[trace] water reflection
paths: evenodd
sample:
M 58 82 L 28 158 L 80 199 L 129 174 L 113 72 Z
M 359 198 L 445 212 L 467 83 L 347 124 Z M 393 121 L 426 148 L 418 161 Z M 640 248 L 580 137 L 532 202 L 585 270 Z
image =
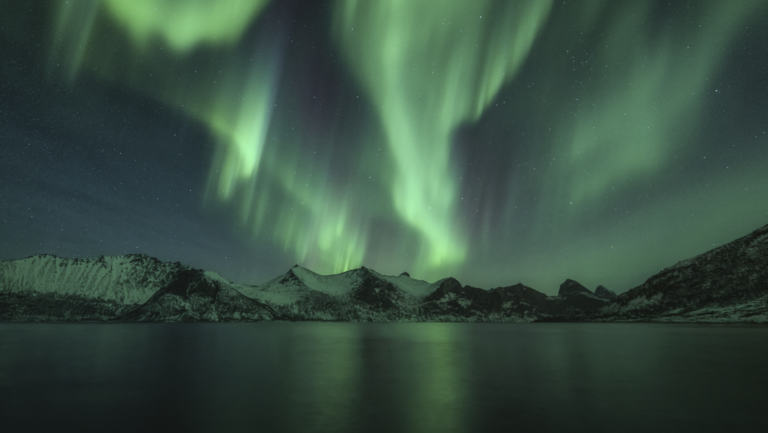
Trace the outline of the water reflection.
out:
M 285 365 L 286 386 L 283 390 L 283 416 L 292 431 L 302 431 L 304 426 L 312 426 L 318 430 L 345 432 L 357 430 L 353 424 L 361 391 L 361 381 L 362 360 L 359 352 L 361 336 L 360 327 L 350 327 L 343 324 L 317 324 L 320 326 L 290 326 L 289 349 L 290 354 Z
M 469 324 L 428 324 L 267 323 L 261 324 L 147 324 L 141 325 L 67 324 L 0 324 L 0 415 L 5 431 L 102 430 L 144 430 L 312 432 L 396 431 L 401 432 L 549 431 L 718 431 L 722 430 L 767 431 L 768 423 L 761 415 L 765 402 L 768 327 L 546 324 L 519 325 Z
M 467 377 L 468 370 L 466 346 L 466 328 L 458 324 L 447 324 L 430 323 L 415 327 L 402 326 L 394 329 L 398 333 L 394 337 L 396 341 L 407 341 L 408 349 L 398 351 L 401 357 L 395 371 L 406 372 L 403 399 L 408 410 L 406 415 L 408 422 L 403 431 L 416 432 L 438 431 L 443 432 L 459 432 L 466 431 L 466 411 L 468 406 Z
M 364 430 L 412 432 L 463 432 L 465 403 L 466 367 L 463 354 L 464 328 L 442 324 L 400 325 L 396 324 L 383 327 L 375 324 L 352 325 L 341 323 L 324 323 L 311 326 L 293 326 L 290 330 L 290 355 L 285 366 L 287 383 L 284 396 L 283 416 L 292 431 L 305 431 L 310 426 L 321 431 L 355 432 Z

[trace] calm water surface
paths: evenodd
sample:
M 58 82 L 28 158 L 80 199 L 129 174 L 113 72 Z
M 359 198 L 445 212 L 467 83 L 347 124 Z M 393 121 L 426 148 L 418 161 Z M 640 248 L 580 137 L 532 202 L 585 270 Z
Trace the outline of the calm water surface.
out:
M 247 324 L 0 324 L 0 426 L 1 431 L 139 431 L 366 432 L 387 431 L 406 432 L 669 431 L 768 431 L 768 327 L 721 325 L 603 324 L 448 324 L 251 323 Z

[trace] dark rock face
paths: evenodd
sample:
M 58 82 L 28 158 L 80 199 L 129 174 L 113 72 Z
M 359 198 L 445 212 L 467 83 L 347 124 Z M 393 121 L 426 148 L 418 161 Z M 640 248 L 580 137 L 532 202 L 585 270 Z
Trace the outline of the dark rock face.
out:
M 359 301 L 365 304 L 370 308 L 376 310 L 390 310 L 397 309 L 399 304 L 405 297 L 401 291 L 391 283 L 375 276 L 371 271 L 363 267 L 360 270 L 362 280 L 357 287 L 352 290 L 351 295 L 352 299 Z
M 96 299 L 79 295 L 65 295 L 54 293 L 16 293 L 0 292 L 0 321 L 27 322 L 47 322 L 92 321 L 111 321 L 128 311 L 130 307 L 115 301 Z
M 599 285 L 595 291 L 595 295 L 598 297 L 609 301 L 617 298 L 617 294 L 612 291 L 608 289 L 601 285 Z
M 499 303 L 513 302 L 515 304 L 527 304 L 541 309 L 547 302 L 548 297 L 544 294 L 522 284 L 519 283 L 515 285 L 506 287 L 491 289 L 489 292 L 492 298 L 493 298 Z
M 585 287 L 579 283 L 568 278 L 560 287 L 558 298 L 560 298 L 563 305 L 556 314 L 574 315 L 582 312 L 595 310 L 605 305 L 606 300 L 598 297 Z
M 436 291 L 426 297 L 422 308 L 427 309 L 431 315 L 439 317 L 453 317 L 484 321 L 512 321 L 513 319 L 528 320 L 562 314 L 575 309 L 562 299 L 548 296 L 522 284 L 486 290 L 469 286 L 463 286 L 452 277 L 443 281 Z
M 410 277 L 409 273 L 404 271 L 405 272 L 403 272 L 398 276 L 405 276 L 410 278 Z
M 488 292 L 492 304 L 501 306 L 524 317 L 531 317 L 552 314 L 553 305 L 548 296 L 522 284 L 518 284 L 511 286 L 492 289 Z
M 558 294 L 559 297 L 565 297 L 570 295 L 581 294 L 592 294 L 592 292 L 588 289 L 579 283 L 571 279 L 567 279 L 564 283 L 561 284 Z
M 690 259 L 682 261 L 654 275 L 643 284 L 619 296 L 603 308 L 591 315 L 585 316 L 584 320 L 616 321 L 637 320 L 670 321 L 703 321 L 716 322 L 741 321 L 768 322 L 768 225 L 732 242 Z
M 433 293 L 426 297 L 426 301 L 437 301 L 452 295 L 454 296 L 458 296 L 464 292 L 464 289 L 460 283 L 456 279 L 452 278 L 444 279 L 437 289 Z
M 187 268 L 176 272 L 170 284 L 156 292 L 147 302 L 119 319 L 126 321 L 138 321 L 191 322 L 208 321 L 212 322 L 227 321 L 251 321 L 274 320 L 277 315 L 272 308 L 258 301 L 248 298 L 231 288 L 222 286 L 219 282 L 208 279 L 201 270 Z

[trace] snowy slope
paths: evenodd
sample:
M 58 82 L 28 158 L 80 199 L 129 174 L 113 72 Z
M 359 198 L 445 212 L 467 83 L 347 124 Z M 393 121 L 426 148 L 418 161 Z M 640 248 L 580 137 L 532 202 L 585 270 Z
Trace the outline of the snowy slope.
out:
M 442 280 L 434 283 L 413 279 L 407 276 L 385 276 L 373 270 L 363 267 L 338 274 L 328 275 L 321 275 L 300 266 L 294 266 L 285 274 L 271 280 L 259 286 L 241 286 L 237 288 L 245 295 L 252 298 L 280 305 L 284 305 L 297 302 L 309 295 L 312 291 L 331 296 L 350 296 L 367 281 L 376 280 L 393 285 L 405 295 L 417 298 L 423 298 L 434 292 Z
M 175 322 L 206 322 L 275 320 L 276 314 L 268 305 L 245 296 L 233 288 L 231 284 L 215 273 L 187 268 L 176 272 L 170 284 L 160 289 L 145 303 L 124 315 L 120 320 L 129 321 Z
M 0 262 L 0 293 L 12 293 L 16 294 L 31 293 L 77 296 L 105 301 L 111 301 L 126 305 L 146 302 L 154 293 L 169 282 L 172 273 L 183 267 L 178 263 L 165 263 L 145 255 L 113 256 L 83 259 L 69 259 L 48 255 L 36 255 L 25 259 Z
M 414 279 L 409 276 L 402 275 L 398 276 L 388 276 L 382 275 L 381 277 L 411 296 L 420 298 L 427 297 L 436 290 L 445 279 L 438 280 L 432 284 L 422 280 Z
M 366 280 L 371 278 L 387 282 L 391 284 L 409 296 L 417 297 L 425 297 L 435 291 L 442 280 L 435 283 L 429 283 L 425 281 L 414 279 L 404 275 L 398 276 L 385 276 L 371 269 L 363 267 L 338 274 L 330 275 L 320 275 L 300 266 L 295 266 L 293 270 L 297 277 L 309 288 L 334 296 L 349 294 Z
M 259 286 L 242 286 L 239 292 L 250 298 L 276 305 L 288 305 L 299 301 L 307 297 L 312 290 L 300 279 L 296 275 L 293 271 L 297 268 L 294 267 L 285 274 L 275 278 Z

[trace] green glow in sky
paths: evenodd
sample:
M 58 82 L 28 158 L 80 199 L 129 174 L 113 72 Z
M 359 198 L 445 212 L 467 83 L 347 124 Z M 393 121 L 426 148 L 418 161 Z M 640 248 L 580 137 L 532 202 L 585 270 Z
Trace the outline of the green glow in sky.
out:
M 460 124 L 476 120 L 495 96 L 503 83 L 511 79 L 525 58 L 550 9 L 551 2 L 538 0 L 499 3 L 484 0 L 464 1 L 433 0 L 429 1 L 394 0 L 383 2 L 348 0 L 337 2 L 336 28 L 339 41 L 352 67 L 356 70 L 380 117 L 397 168 L 390 187 L 393 205 L 404 222 L 412 226 L 423 239 L 422 248 L 416 268 L 423 270 L 461 263 L 467 254 L 468 242 L 457 214 L 457 172 L 451 161 L 451 135 Z
M 85 1 L 59 3 L 55 29 L 55 37 L 50 51 L 51 55 L 50 61 L 51 65 L 64 59 L 67 78 L 72 81 L 77 74 L 84 58 L 94 23 L 98 7 L 98 3 L 94 0 L 90 1 Z
M 564 144 L 557 154 L 568 155 L 553 166 L 553 178 L 568 191 L 562 201 L 583 203 L 601 199 L 609 191 L 632 183 L 645 181 L 668 164 L 675 154 L 686 150 L 686 139 L 694 131 L 699 110 L 705 96 L 714 90 L 708 82 L 722 58 L 733 34 L 755 6 L 749 2 L 709 3 L 697 33 L 687 35 L 684 41 L 670 30 L 654 35 L 641 17 L 651 18 L 653 4 L 649 2 L 631 2 L 607 31 L 601 48 L 591 57 L 574 51 L 573 57 L 592 64 L 597 76 L 610 74 L 613 78 L 605 81 L 580 99 L 571 127 L 562 128 L 563 134 L 559 141 Z
M 180 53 L 187 52 L 200 44 L 217 45 L 225 45 L 237 42 L 252 20 L 270 0 L 228 0 L 224 1 L 210 0 L 103 0 L 104 5 L 112 15 L 130 34 L 135 42 L 142 47 L 153 43 L 154 38 L 159 37 L 172 48 Z
M 726 115 L 735 125 L 748 101 L 718 105 L 740 86 L 722 73 L 741 74 L 728 63 L 736 50 L 748 50 L 761 1 L 702 2 L 688 8 L 660 1 L 442 0 L 337 0 L 326 5 L 292 9 L 263 1 L 84 0 L 57 4 L 47 67 L 75 87 L 94 78 L 149 99 L 210 133 L 195 142 L 215 147 L 201 198 L 203 209 L 219 216 L 250 246 L 326 275 L 365 265 L 389 274 L 404 271 L 431 281 L 448 276 L 482 287 L 520 282 L 552 294 L 567 276 L 593 289 L 599 283 L 621 292 L 630 279 L 638 283 L 660 267 L 704 251 L 711 242 L 725 242 L 765 218 L 763 161 L 754 142 L 732 132 L 713 139 L 700 133 Z M 715 151 L 724 156 L 703 175 L 699 163 Z M 308 9 L 327 23 L 305 31 Z M 675 245 L 658 254 L 659 245 L 672 239 Z
M 211 129 L 220 139 L 215 166 L 211 173 L 217 184 L 217 194 L 219 199 L 224 200 L 230 199 L 239 182 L 252 183 L 256 176 L 261 158 L 272 112 L 272 108 L 277 87 L 277 80 L 271 65 L 258 63 L 252 68 L 244 79 L 224 77 L 218 94 L 213 96 L 214 101 L 206 100 L 198 102 L 194 115 L 200 116 L 203 121 L 209 124 Z
M 273 234 L 281 238 L 285 250 L 294 252 L 298 261 L 329 272 L 338 273 L 363 265 L 366 251 L 369 214 L 357 207 L 352 199 L 354 193 L 347 195 L 337 191 L 332 185 L 325 182 L 313 183 L 310 176 L 301 175 L 284 164 L 276 164 L 280 171 L 273 174 L 279 181 L 289 204 L 282 207 L 283 216 L 279 217 L 272 225 Z M 270 205 L 267 201 L 258 205 L 259 210 Z
M 544 278 L 553 269 L 559 269 L 592 287 L 618 277 L 633 268 L 658 270 L 671 264 L 670 256 L 682 259 L 705 251 L 714 246 L 710 241 L 725 242 L 738 236 L 722 219 L 718 230 L 714 221 L 719 218 L 714 202 L 729 211 L 727 215 L 759 215 L 765 201 L 747 197 L 757 193 L 746 188 L 750 183 L 733 180 L 700 184 L 682 194 L 670 191 L 676 184 L 665 185 L 661 180 L 678 170 L 683 159 L 705 160 L 707 152 L 700 149 L 707 138 L 698 135 L 707 101 L 720 94 L 728 83 L 716 79 L 736 36 L 750 26 L 749 19 L 759 2 L 705 3 L 689 20 L 699 24 L 682 33 L 676 24 L 654 28 L 647 26 L 655 12 L 651 2 L 629 2 L 616 9 L 593 51 L 582 50 L 575 41 L 563 41 L 562 50 L 547 63 L 552 70 L 563 68 L 552 76 L 584 91 L 566 101 L 552 125 L 554 146 L 547 157 L 537 163 L 546 173 L 535 204 L 538 217 L 531 230 L 532 238 L 556 240 L 557 249 L 546 254 L 531 254 L 515 264 Z M 599 215 L 625 214 L 598 230 L 587 229 Z M 650 191 L 662 191 L 673 199 L 658 200 L 651 206 L 644 206 Z M 617 205 L 624 197 L 632 197 L 638 206 Z M 657 250 L 672 239 L 687 239 L 665 247 L 665 255 Z M 722 141 L 722 146 L 737 146 L 735 136 Z M 638 282 L 650 274 L 647 270 L 637 275 Z M 725 162 L 712 170 L 728 170 Z M 727 233 L 723 235 L 703 236 L 697 233 Z M 520 204 L 514 201 L 508 201 L 508 209 Z M 548 284 L 554 288 L 558 283 L 553 277 Z M 602 279 L 590 280 L 589 275 L 600 275 Z M 561 56 L 565 57 L 567 69 L 562 67 Z M 762 183 L 752 176 L 753 186 Z M 587 34 L 591 27 L 586 25 L 582 34 Z M 730 188 L 732 197 L 724 192 Z
M 197 1 L 193 2 L 151 1 L 129 2 L 106 0 L 112 18 L 124 26 L 137 48 L 135 62 L 146 64 L 152 69 L 151 80 L 145 69 L 132 72 L 122 79 L 151 95 L 160 98 L 208 127 L 218 142 L 210 170 L 205 202 L 208 207 L 232 206 L 242 227 L 257 242 L 267 239 L 275 246 L 294 256 L 295 260 L 320 272 L 340 272 L 362 265 L 365 257 L 369 214 L 354 207 L 354 196 L 364 191 L 339 192 L 334 185 L 312 179 L 312 173 L 326 168 L 305 164 L 284 150 L 303 145 L 300 137 L 285 137 L 271 143 L 270 163 L 266 172 L 260 173 L 269 131 L 280 129 L 272 121 L 275 99 L 279 86 L 280 54 L 267 42 L 257 40 L 247 56 L 221 53 L 218 66 L 194 62 L 190 50 L 200 45 L 210 46 L 236 43 L 243 32 L 257 16 L 267 1 Z M 178 56 L 180 69 L 193 69 L 193 79 L 200 83 L 192 92 L 164 67 L 171 60 L 162 56 L 163 42 L 168 42 Z M 163 40 L 152 39 L 159 35 Z

